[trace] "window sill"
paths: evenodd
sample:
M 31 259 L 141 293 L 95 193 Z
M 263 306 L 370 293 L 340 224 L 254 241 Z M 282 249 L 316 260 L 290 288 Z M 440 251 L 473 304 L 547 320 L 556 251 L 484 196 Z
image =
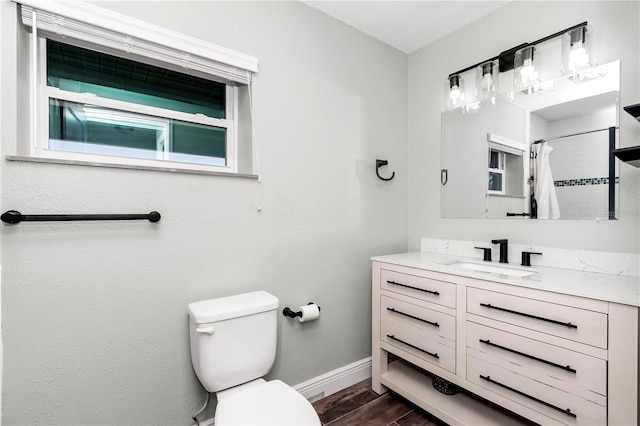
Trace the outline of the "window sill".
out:
M 487 193 L 488 196 L 491 197 L 511 198 L 523 199 L 526 198 L 525 196 L 521 195 L 503 194 L 495 193 Z
M 234 173 L 183 169 L 168 167 L 145 166 L 135 165 L 119 164 L 104 162 L 98 162 L 58 159 L 37 157 L 21 156 L 7 155 L 5 160 L 13 161 L 70 165 L 113 168 L 140 170 L 181 173 L 216 176 L 251 179 L 257 180 L 259 176 L 254 174 Z

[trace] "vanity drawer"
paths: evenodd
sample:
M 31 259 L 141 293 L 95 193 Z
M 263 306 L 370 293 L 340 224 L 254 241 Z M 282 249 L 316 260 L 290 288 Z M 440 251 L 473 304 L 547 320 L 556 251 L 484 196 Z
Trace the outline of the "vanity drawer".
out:
M 484 354 L 485 360 L 494 358 L 503 362 L 523 367 L 531 378 L 538 380 L 546 376 L 550 382 L 555 382 L 557 386 L 567 389 L 560 381 L 573 386 L 577 386 L 602 395 L 606 395 L 607 373 L 607 365 L 605 360 L 576 352 L 567 349 L 513 334 L 475 323 L 467 322 L 467 347 L 475 350 Z
M 381 296 L 381 322 L 394 322 L 405 331 L 417 333 L 428 336 L 430 335 L 442 337 L 454 341 L 456 336 L 456 322 L 455 317 L 450 315 L 386 296 Z
M 552 335 L 605 349 L 607 348 L 607 315 L 603 313 L 505 294 L 474 288 L 467 288 L 467 311 L 473 314 L 522 327 L 528 329 Z
M 455 308 L 456 302 L 456 287 L 454 284 L 418 276 L 387 270 L 381 270 L 381 288 L 385 290 L 402 294 L 452 308 Z
M 404 326 L 394 321 L 383 321 L 381 325 L 381 341 L 411 354 L 427 362 L 442 368 L 455 374 L 455 343 L 435 336 L 432 337 L 406 330 Z
M 501 395 L 517 403 L 528 407 L 562 423 L 570 425 L 607 425 L 606 397 L 600 397 L 600 403 L 587 400 L 549 385 L 539 380 L 535 380 L 515 373 L 483 360 L 467 356 L 467 380 L 476 384 L 490 391 Z

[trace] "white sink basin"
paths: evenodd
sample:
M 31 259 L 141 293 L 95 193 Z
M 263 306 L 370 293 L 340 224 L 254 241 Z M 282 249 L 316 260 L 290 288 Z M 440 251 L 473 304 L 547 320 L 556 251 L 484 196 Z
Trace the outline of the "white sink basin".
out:
M 532 275 L 538 272 L 534 270 L 528 270 L 510 267 L 505 267 L 496 265 L 488 264 L 483 264 L 464 262 L 456 262 L 449 265 L 453 266 L 457 266 L 462 268 L 471 270 L 479 272 L 483 272 L 519 277 L 524 277 Z

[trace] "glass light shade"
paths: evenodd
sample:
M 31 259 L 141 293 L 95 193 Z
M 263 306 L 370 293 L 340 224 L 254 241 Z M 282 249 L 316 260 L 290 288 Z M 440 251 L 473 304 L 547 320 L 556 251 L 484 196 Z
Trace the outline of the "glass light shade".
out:
M 516 51 L 514 58 L 514 86 L 518 88 L 527 88 L 539 83 L 540 81 L 540 76 L 539 72 L 540 68 L 540 54 L 535 48 L 535 46 L 527 46 Z
M 499 69 L 498 60 L 492 60 L 476 66 L 476 95 L 478 99 L 483 99 L 495 96 L 498 94 Z
M 452 110 L 461 107 L 465 105 L 465 100 L 464 81 L 461 75 L 457 74 L 448 77 L 445 81 L 445 91 L 444 89 L 445 105 L 447 110 Z
M 564 74 L 571 75 L 579 73 L 587 69 L 591 68 L 592 64 L 590 52 L 591 48 L 591 44 L 590 27 L 586 26 L 582 26 L 568 31 L 562 35 L 562 71 Z

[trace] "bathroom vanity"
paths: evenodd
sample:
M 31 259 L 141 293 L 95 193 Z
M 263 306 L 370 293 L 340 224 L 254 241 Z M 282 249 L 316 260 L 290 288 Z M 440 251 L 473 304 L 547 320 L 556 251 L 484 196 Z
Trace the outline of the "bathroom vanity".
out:
M 640 283 L 638 277 L 606 274 L 537 266 L 529 268 L 440 253 L 418 252 L 372 258 L 373 356 L 372 388 L 379 394 L 391 389 L 449 424 L 527 424 L 527 420 L 540 424 L 599 425 L 639 425 L 639 339 Z M 453 396 L 441 393 L 432 386 L 432 376 L 439 376 L 462 390 Z

